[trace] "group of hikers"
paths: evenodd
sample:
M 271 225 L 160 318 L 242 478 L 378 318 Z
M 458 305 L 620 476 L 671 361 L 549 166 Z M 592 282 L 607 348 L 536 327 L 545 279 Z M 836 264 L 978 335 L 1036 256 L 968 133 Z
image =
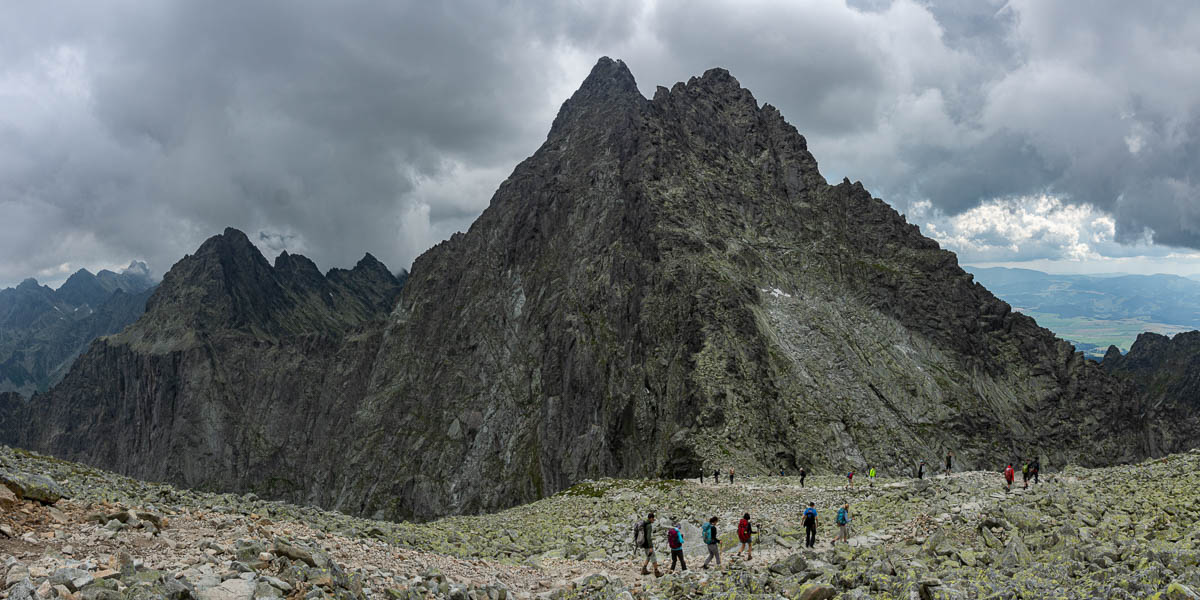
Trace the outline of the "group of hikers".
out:
M 1040 464 L 1039 459 L 1035 458 L 1032 460 L 1025 460 L 1022 468 L 1023 488 L 1027 489 L 1031 479 L 1036 485 L 1040 482 L 1039 478 Z M 1013 464 L 1009 463 L 1004 471 L 1004 475 L 1006 483 L 1005 487 L 1006 491 L 1010 490 L 1015 481 L 1015 470 Z
M 653 541 L 654 533 L 655 513 L 651 512 L 634 529 L 634 544 L 645 557 L 642 567 L 642 574 L 649 575 L 648 567 L 653 565 L 654 576 L 661 576 Z M 721 565 L 720 544 L 717 528 L 720 519 L 713 515 L 701 528 L 702 541 L 707 547 L 708 555 L 701 568 L 708 569 L 711 562 Z M 683 549 L 684 539 L 680 520 L 674 519 L 665 535 L 671 558 L 671 572 L 677 568 L 687 570 Z M 746 560 L 753 559 L 753 535 L 760 532 L 752 525 L 750 513 L 745 513 L 739 521 L 736 532 L 740 543 L 737 556 L 746 551 Z M 805 547 L 815 548 L 818 513 L 814 502 L 809 502 L 802 515 L 802 522 L 805 529 Z M 848 503 L 844 503 L 834 518 L 839 531 L 831 544 L 839 542 L 849 543 L 851 517 Z M 1039 483 L 1040 460 L 1023 460 L 1022 474 L 1024 487 L 1028 488 L 1029 482 Z M 1003 471 L 1006 491 L 1011 489 L 1015 479 L 1015 468 L 1010 462 Z M 950 475 L 953 469 L 953 453 L 947 452 L 945 459 L 945 475 Z M 867 472 L 868 481 L 872 486 L 878 472 L 873 466 L 868 465 Z M 919 480 L 924 478 L 927 463 L 923 460 L 918 465 L 916 476 Z M 800 468 L 798 474 L 802 488 L 807 475 L 806 468 Z M 712 478 L 715 485 L 720 483 L 720 470 L 713 470 Z M 847 487 L 853 487 L 854 470 L 847 473 Z M 735 471 L 730 467 L 728 474 L 729 484 L 734 483 Z M 703 470 L 700 477 L 701 483 L 706 480 Z M 780 469 L 779 476 L 785 476 L 785 469 Z
M 650 512 L 645 519 L 639 522 L 634 529 L 634 544 L 645 557 L 641 571 L 643 575 L 650 575 L 648 567 L 652 566 L 655 577 L 662 577 L 653 541 L 656 517 L 654 512 Z M 701 538 L 707 549 L 707 557 L 701 568 L 707 569 L 714 560 L 717 567 L 721 567 L 720 540 L 717 529 L 720 518 L 713 515 L 701 528 Z M 667 545 L 670 551 L 671 563 L 670 570 L 675 572 L 677 565 L 681 571 L 686 571 L 687 567 L 683 551 L 684 539 L 681 522 L 677 518 L 672 520 L 671 525 L 666 534 Z M 753 560 L 753 535 L 761 532 L 752 524 L 750 513 L 745 513 L 739 521 L 736 532 L 740 543 L 737 556 L 746 551 L 746 560 Z M 807 549 L 815 547 L 818 515 L 814 502 L 809 502 L 803 513 L 803 525 L 805 529 Z M 839 532 L 831 544 L 839 542 L 849 543 L 851 517 L 848 502 L 838 509 L 835 519 Z

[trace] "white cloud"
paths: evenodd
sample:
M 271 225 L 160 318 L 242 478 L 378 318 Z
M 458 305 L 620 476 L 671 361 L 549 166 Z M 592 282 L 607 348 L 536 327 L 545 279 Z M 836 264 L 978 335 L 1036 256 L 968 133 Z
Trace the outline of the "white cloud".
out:
M 1126 254 L 1134 248 L 1115 242 L 1115 221 L 1111 216 L 1089 205 L 1067 203 L 1057 197 L 1041 195 L 992 200 L 959 214 L 949 216 L 934 208 L 929 201 L 919 201 L 910 206 L 908 217 L 910 221 L 921 224 L 924 232 L 947 248 L 957 253 L 962 261 L 968 263 L 982 261 L 1015 261 L 1039 259 L 1079 261 L 1099 260 L 1107 256 Z M 1149 247 L 1146 243 L 1135 248 L 1144 253 Z M 1159 249 L 1164 255 L 1167 249 Z

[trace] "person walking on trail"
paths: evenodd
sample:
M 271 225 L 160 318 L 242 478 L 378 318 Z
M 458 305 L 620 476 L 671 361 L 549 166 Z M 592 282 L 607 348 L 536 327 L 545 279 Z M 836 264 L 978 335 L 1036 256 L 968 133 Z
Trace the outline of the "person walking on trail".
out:
M 868 471 L 868 476 L 869 486 L 873 487 L 876 476 L 876 471 L 873 466 L 869 466 Z
M 1031 464 L 1031 478 L 1035 484 L 1039 484 L 1040 459 L 1034 458 Z
M 1023 484 L 1023 489 L 1027 489 L 1031 475 L 1031 470 L 1030 461 L 1025 460 L 1022 470 Z
M 734 469 L 730 467 L 729 474 L 729 482 L 731 485 L 734 481 Z
M 852 488 L 853 483 L 852 482 L 854 474 L 854 473 L 855 472 L 851 471 L 847 473 L 848 483 L 848 488 Z
M 785 476 L 785 471 L 782 467 L 779 473 L 781 478 Z
M 672 526 L 667 532 L 667 541 L 670 549 L 671 561 L 670 571 L 674 572 L 677 562 L 681 567 L 681 571 L 686 571 L 687 567 L 684 559 L 683 548 L 684 541 L 680 527 L 680 521 L 677 519 L 673 519 Z
M 948 477 L 952 471 L 952 466 L 953 454 L 949 451 L 946 456 L 945 465 L 945 473 Z
M 714 469 L 714 476 L 713 474 L 714 483 L 719 485 L 720 480 L 719 479 L 719 469 Z
M 740 556 L 743 550 L 747 550 L 747 556 L 746 560 L 752 560 L 752 536 L 754 532 L 749 513 L 745 513 L 739 522 L 737 532 L 740 543 L 741 544 L 737 553 Z
M 717 533 L 717 529 L 718 517 L 712 516 L 702 529 L 702 537 L 708 551 L 708 555 L 702 566 L 702 569 L 708 569 L 709 562 L 715 559 L 717 568 L 721 566 L 719 539 Z
M 817 518 L 818 514 L 814 502 L 810 502 L 803 514 L 803 523 L 806 535 L 806 547 L 811 548 L 815 547 L 816 540 Z
M 641 521 L 635 529 L 634 540 L 636 546 L 646 557 L 641 570 L 643 575 L 649 575 L 650 573 L 647 569 L 648 564 L 654 563 L 654 574 L 657 578 L 662 576 L 658 564 L 652 541 L 653 539 L 653 524 L 655 520 L 655 513 L 649 512 L 645 520 Z
M 806 469 L 802 467 L 799 471 L 800 484 L 803 489 L 805 483 L 806 473 Z
M 836 523 L 838 526 L 839 532 L 835 542 L 839 540 L 849 544 L 849 531 L 851 519 L 848 503 L 838 510 L 836 518 Z
M 923 479 L 924 472 L 926 463 L 923 459 L 919 464 L 918 473 L 918 479 Z
M 1015 471 L 1013 466 L 1010 462 L 1004 471 L 1004 475 L 1006 482 L 1006 492 L 1010 490 L 1014 482 L 1015 476 Z

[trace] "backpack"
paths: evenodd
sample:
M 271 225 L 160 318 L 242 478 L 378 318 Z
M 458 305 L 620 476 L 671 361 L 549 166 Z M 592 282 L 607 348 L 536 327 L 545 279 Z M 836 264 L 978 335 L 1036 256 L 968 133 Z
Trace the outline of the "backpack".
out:
M 1031 470 L 1030 466 L 1027 462 L 1023 467 L 1022 471 L 1023 475 L 1027 475 L 1029 474 Z
M 805 510 L 803 522 L 805 526 L 811 526 L 815 527 L 816 523 L 817 511 L 811 507 Z
M 706 544 L 717 544 L 715 527 L 710 523 L 706 523 L 702 528 L 703 539 Z
M 848 516 L 846 510 L 843 508 L 838 510 L 836 521 L 838 525 L 846 525 L 848 522 Z
M 644 531 L 645 521 L 640 521 L 634 525 L 634 532 L 633 539 L 635 547 L 644 547 L 646 541 L 644 538 Z
M 679 549 L 682 545 L 682 541 L 678 529 L 673 527 L 667 533 L 667 539 L 669 547 L 673 549 Z
M 745 539 L 750 537 L 750 524 L 748 520 L 744 519 L 739 521 L 738 529 L 738 533 L 739 539 Z

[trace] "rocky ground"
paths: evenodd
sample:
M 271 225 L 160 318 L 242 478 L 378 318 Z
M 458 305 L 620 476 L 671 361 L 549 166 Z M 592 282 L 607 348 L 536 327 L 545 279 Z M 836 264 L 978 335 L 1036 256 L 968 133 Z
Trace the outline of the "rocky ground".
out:
M 134 480 L 79 465 L 0 446 L 0 579 L 8 600 L 88 600 L 306 598 L 406 599 L 411 598 L 906 598 L 1197 598 L 1200 582 L 1200 451 L 1139 464 L 1094 470 L 1068 468 L 1025 490 L 1003 491 L 1000 474 L 973 472 L 922 481 L 884 478 L 847 489 L 843 477 L 810 477 L 805 489 L 792 477 L 755 477 L 729 482 L 604 480 L 580 484 L 554 497 L 496 514 L 450 518 L 423 524 L 381 522 L 246 496 L 197 492 Z M 691 570 L 658 578 L 642 576 L 630 541 L 633 524 L 649 509 L 660 515 L 656 544 L 662 550 L 667 521 L 683 521 Z M 722 568 L 702 570 L 698 526 L 712 515 L 718 516 L 725 555 Z M 735 520 L 748 510 L 760 528 L 753 558 L 735 556 Z M 798 514 L 812 500 L 822 516 L 817 549 L 804 551 Z M 852 544 L 831 547 L 833 513 L 842 502 L 849 502 L 854 520 Z

